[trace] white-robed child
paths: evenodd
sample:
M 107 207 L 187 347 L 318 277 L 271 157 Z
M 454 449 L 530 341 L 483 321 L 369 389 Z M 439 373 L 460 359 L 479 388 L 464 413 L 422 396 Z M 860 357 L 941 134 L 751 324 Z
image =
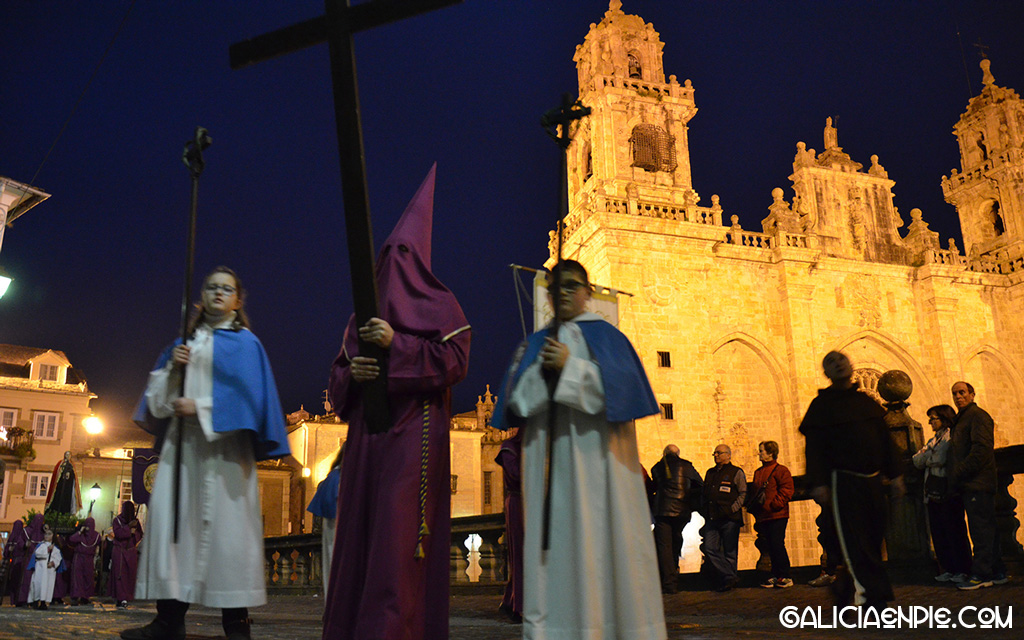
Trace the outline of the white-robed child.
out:
M 25 568 L 32 573 L 28 599 L 37 609 L 48 609 L 47 603 L 52 599 L 57 573 L 64 570 L 62 555 L 58 545 L 54 542 L 54 532 L 47 525 L 44 529 L 44 541 L 37 546 L 34 552 L 30 566 Z

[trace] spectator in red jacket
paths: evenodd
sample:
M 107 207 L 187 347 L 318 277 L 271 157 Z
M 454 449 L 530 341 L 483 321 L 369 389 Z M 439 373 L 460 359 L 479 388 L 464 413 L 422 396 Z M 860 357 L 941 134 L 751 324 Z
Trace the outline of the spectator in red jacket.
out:
M 758 548 L 767 548 L 771 562 L 771 576 L 761 586 L 765 588 L 787 588 L 794 585 L 790 575 L 790 561 L 785 545 L 785 537 L 789 516 L 789 503 L 794 493 L 794 483 L 790 470 L 777 462 L 779 446 L 775 441 L 759 442 L 758 455 L 762 466 L 755 471 L 752 483 L 748 490 L 748 509 L 755 517 L 755 530 L 758 536 Z

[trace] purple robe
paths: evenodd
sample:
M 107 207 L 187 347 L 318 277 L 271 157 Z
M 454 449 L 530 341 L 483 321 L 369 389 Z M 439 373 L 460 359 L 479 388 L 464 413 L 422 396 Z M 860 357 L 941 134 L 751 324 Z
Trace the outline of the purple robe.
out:
M 376 273 L 381 299 L 381 317 L 396 331 L 388 355 L 388 396 L 393 425 L 388 432 L 370 435 L 366 430 L 359 384 L 350 377 L 350 359 L 358 354 L 355 320 L 349 320 L 342 351 L 332 367 L 330 393 L 336 414 L 350 425 L 339 489 L 337 529 L 325 611 L 323 639 L 446 640 L 448 636 L 450 527 L 450 461 L 449 457 L 450 387 L 466 376 L 470 342 L 468 323 L 452 293 L 430 273 L 430 232 L 434 175 L 433 168 L 381 251 Z
M 95 596 L 95 560 L 102 536 L 94 527 L 94 519 L 90 517 L 85 520 L 84 525 L 85 532 L 77 531 L 68 538 L 69 545 L 72 551 L 72 559 L 69 573 L 70 577 L 70 598 L 89 598 Z
M 62 554 L 62 561 L 55 576 L 54 583 L 54 588 L 51 597 L 51 602 L 61 600 L 68 595 L 70 588 L 70 571 L 69 573 L 71 554 L 65 540 L 62 536 L 54 535 L 54 541 Z
M 2 605 L 3 596 L 9 596 L 12 605 L 16 604 L 21 585 L 21 581 L 24 565 L 24 546 L 27 540 L 24 529 L 24 523 L 19 519 L 14 522 L 3 552 L 3 561 L 7 568 L 7 580 L 5 593 L 0 594 L 0 605 Z
M 502 467 L 505 492 L 504 508 L 506 529 L 505 536 L 506 543 L 508 580 L 502 603 L 502 607 L 521 616 L 523 608 L 523 548 L 524 522 L 523 499 L 521 489 L 521 454 L 522 440 L 521 431 L 517 431 L 513 436 L 504 441 L 496 458 L 496 462 Z
M 43 525 L 44 519 L 42 514 L 36 513 L 23 531 L 24 536 L 22 552 L 23 563 L 22 578 L 20 587 L 18 591 L 17 604 L 27 603 L 32 576 L 24 569 L 34 562 L 34 555 L 36 547 L 44 541 Z
M 137 546 L 143 537 L 141 527 L 136 524 L 134 531 L 130 523 L 135 521 L 135 511 L 133 502 L 127 501 L 122 505 L 122 513 L 113 519 L 112 526 L 114 536 L 110 576 L 108 580 L 108 595 L 112 596 L 117 602 L 134 600 L 134 595 L 138 564 L 138 551 Z

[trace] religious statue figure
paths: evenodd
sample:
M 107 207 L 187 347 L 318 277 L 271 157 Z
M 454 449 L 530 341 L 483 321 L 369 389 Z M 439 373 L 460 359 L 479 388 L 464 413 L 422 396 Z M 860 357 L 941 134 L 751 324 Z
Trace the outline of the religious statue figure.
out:
M 831 117 L 827 117 L 824 132 L 824 145 L 826 150 L 831 149 L 838 148 L 837 130 L 833 125 L 833 121 Z
M 812 150 L 808 150 L 805 143 L 801 141 L 797 143 L 797 152 L 794 161 L 794 166 L 809 166 L 814 164 L 815 156 L 813 149 Z
M 52 472 L 47 494 L 44 512 L 56 511 L 62 513 L 76 513 L 83 507 L 75 470 L 71 461 L 71 451 L 66 451 L 62 460 L 56 464 Z

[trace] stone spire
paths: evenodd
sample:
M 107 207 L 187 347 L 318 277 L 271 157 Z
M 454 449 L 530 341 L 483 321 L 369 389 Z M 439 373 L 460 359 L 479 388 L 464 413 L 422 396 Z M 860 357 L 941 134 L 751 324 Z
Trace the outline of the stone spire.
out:
M 1019 187 L 1019 177 L 1024 171 L 1024 103 L 1013 89 L 996 85 L 991 70 L 991 60 L 984 58 L 980 62 L 984 85 L 979 95 L 970 99 L 967 108 L 954 127 L 960 150 L 960 167 L 942 180 L 944 199 L 958 209 L 965 250 L 971 257 L 998 251 L 1010 251 L 1004 257 L 1024 256 L 1024 194 Z

